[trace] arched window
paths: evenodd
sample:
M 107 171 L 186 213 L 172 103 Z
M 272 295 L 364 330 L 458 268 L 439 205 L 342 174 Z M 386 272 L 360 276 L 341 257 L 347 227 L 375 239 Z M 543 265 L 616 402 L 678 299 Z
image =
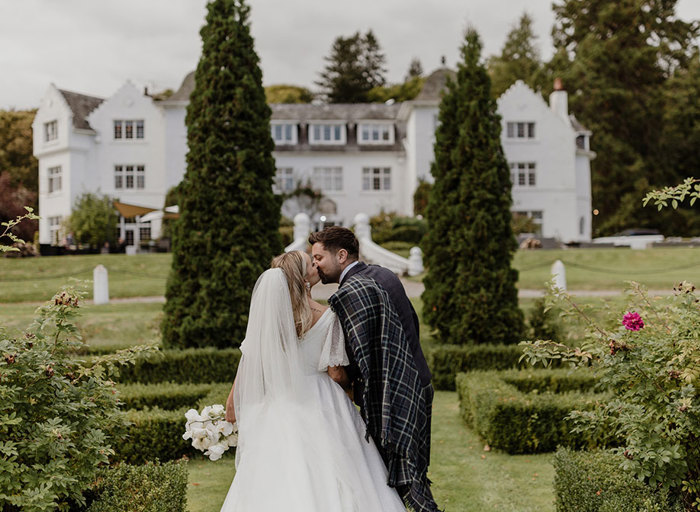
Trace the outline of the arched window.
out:
M 584 234 L 585 224 L 585 218 L 582 216 L 581 215 L 579 222 L 579 231 L 580 235 L 582 235 Z

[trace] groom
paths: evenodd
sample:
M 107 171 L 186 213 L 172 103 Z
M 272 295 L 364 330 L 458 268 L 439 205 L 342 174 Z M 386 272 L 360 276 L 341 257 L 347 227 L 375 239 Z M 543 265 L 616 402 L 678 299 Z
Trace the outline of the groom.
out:
M 330 227 L 309 236 L 314 262 L 323 283 L 339 283 L 339 289 L 328 301 L 343 326 L 350 363 L 348 372 L 353 388 L 355 400 L 360 407 L 367 427 L 367 436 L 372 436 L 389 471 L 388 484 L 396 489 L 407 504 L 418 512 L 434 512 L 438 510 L 431 493 L 427 476 L 430 454 L 430 430 L 433 393 L 430 373 L 420 345 L 418 319 L 399 279 L 390 271 L 380 266 L 359 262 L 359 243 L 351 230 L 340 227 Z

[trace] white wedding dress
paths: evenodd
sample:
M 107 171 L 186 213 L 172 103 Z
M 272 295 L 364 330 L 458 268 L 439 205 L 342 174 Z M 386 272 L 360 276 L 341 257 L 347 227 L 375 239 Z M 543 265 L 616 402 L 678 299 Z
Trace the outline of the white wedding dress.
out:
M 254 337 L 251 332 L 254 305 L 251 304 L 251 319 L 246 339 L 241 348 L 243 354 L 236 381 L 236 389 L 241 379 L 252 381 L 249 373 L 255 373 L 263 382 L 258 384 L 264 389 L 252 404 L 237 411 L 239 438 L 236 456 L 237 471 L 221 512 L 406 512 L 405 508 L 396 491 L 386 484 L 387 470 L 372 440 L 365 440 L 365 425 L 356 408 L 340 386 L 331 379 L 326 371 L 328 366 L 348 365 L 342 331 L 334 313 L 328 308 L 302 339 L 282 346 L 285 364 L 300 366 L 297 377 L 282 372 L 288 380 L 284 386 L 297 390 L 275 396 L 270 390 L 283 385 L 270 380 L 264 372 L 273 370 L 270 366 L 260 369 L 278 354 L 274 344 L 266 345 L 266 335 Z M 238 394 L 240 402 L 246 403 L 246 389 Z M 262 292 L 258 298 L 270 308 Z M 261 328 L 275 321 L 268 318 Z M 257 351 L 258 344 L 265 348 Z

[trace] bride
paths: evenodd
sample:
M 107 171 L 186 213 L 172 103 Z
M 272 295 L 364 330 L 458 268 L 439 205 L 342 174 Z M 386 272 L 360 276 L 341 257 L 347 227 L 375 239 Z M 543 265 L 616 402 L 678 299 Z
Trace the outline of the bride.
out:
M 252 296 L 246 337 L 241 346 L 242 356 L 234 383 L 226 405 L 227 420 L 238 422 L 239 440 L 236 455 L 236 473 L 221 512 L 297 511 L 302 512 L 405 512 L 405 508 L 396 491 L 387 485 L 387 470 L 371 438 L 365 439 L 366 427 L 356 408 L 338 383 L 346 379 L 342 366 L 348 364 L 341 327 L 334 313 L 328 308 L 312 300 L 310 290 L 320 279 L 308 253 L 294 251 L 275 257 L 270 268 L 259 277 Z

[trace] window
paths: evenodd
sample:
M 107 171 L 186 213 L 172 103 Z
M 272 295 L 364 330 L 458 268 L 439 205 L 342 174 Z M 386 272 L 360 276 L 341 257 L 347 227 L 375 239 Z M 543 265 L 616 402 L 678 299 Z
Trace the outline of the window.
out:
M 521 163 L 510 163 L 511 180 L 513 187 L 532 187 L 536 186 L 536 164 L 531 162 L 525 163 L 519 162 Z
M 276 145 L 292 145 L 297 143 L 297 128 L 296 124 L 286 123 L 275 124 L 274 122 L 271 126 L 271 135 Z
M 313 171 L 313 184 L 314 188 L 319 189 L 325 192 L 328 191 L 342 191 L 343 186 L 342 179 L 342 167 L 316 167 Z
M 543 218 L 543 211 L 516 211 L 512 213 L 516 216 L 522 216 L 530 218 L 535 227 L 534 232 L 537 234 L 541 234 L 542 230 Z
M 61 166 L 56 166 L 48 168 L 48 192 L 52 193 L 60 191 L 62 188 L 62 170 Z
M 345 144 L 346 140 L 345 125 L 341 124 L 309 124 L 310 134 L 310 143 L 315 144 Z
M 535 122 L 507 122 L 506 126 L 507 130 L 507 138 L 524 139 L 535 139 Z
M 45 141 L 47 142 L 55 140 L 58 138 L 58 130 L 57 121 L 55 120 L 45 123 L 44 124 L 44 129 Z
M 113 124 L 114 126 L 114 139 L 144 139 L 144 135 L 145 131 L 144 126 L 144 120 L 114 120 Z
M 60 234 L 61 216 L 56 216 L 54 217 L 49 217 L 49 228 L 51 243 L 54 245 L 58 245 L 60 240 Z
M 293 168 L 278 168 L 276 172 L 275 181 L 276 192 L 290 192 L 294 190 L 295 186 L 294 176 L 293 172 Z
M 363 168 L 362 185 L 362 190 L 366 191 L 371 190 L 382 190 L 386 191 L 391 190 L 391 168 Z
M 145 189 L 145 165 L 115 165 L 115 189 Z
M 139 239 L 142 241 L 147 241 L 151 239 L 151 227 L 149 226 L 143 226 L 143 225 L 139 227 Z
M 585 220 L 583 216 L 581 216 L 579 220 L 579 233 L 580 235 L 584 235 L 585 227 Z
M 359 142 L 365 144 L 393 144 L 394 140 L 394 132 L 392 124 L 359 124 Z

